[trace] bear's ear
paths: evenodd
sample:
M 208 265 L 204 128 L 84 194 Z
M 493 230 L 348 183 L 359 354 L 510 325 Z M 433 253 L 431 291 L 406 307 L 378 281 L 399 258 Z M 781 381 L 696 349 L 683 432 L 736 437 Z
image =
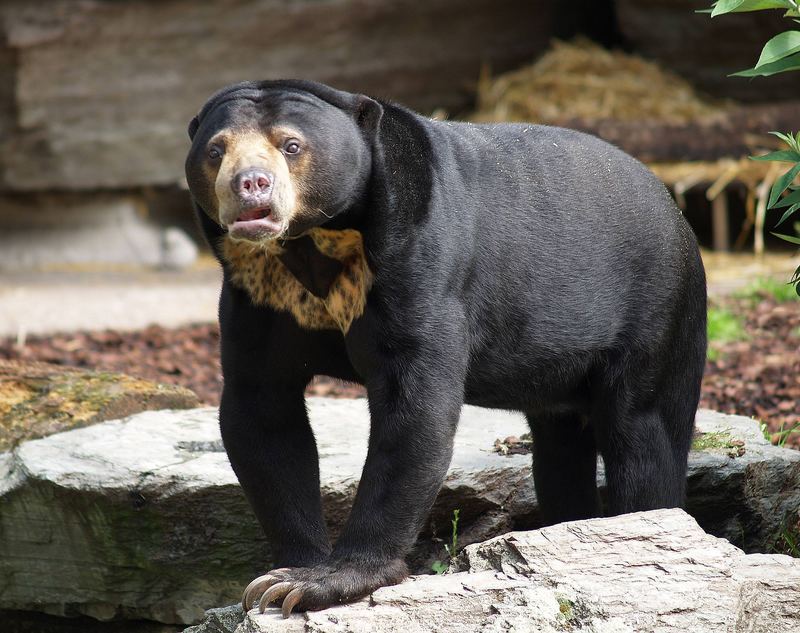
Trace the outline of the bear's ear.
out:
M 356 100 L 356 121 L 359 126 L 371 136 L 375 135 L 379 127 L 383 112 L 383 107 L 375 100 L 363 95 L 359 95 Z
M 190 140 L 193 140 L 196 133 L 199 127 L 199 120 L 198 116 L 193 117 L 188 126 L 188 133 Z

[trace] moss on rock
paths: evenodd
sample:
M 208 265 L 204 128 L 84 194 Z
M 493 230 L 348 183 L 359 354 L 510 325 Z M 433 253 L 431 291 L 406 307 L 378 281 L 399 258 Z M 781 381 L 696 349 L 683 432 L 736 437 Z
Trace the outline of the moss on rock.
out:
M 743 440 L 733 437 L 730 432 L 724 431 L 715 431 L 717 432 L 700 433 L 696 434 L 692 442 L 691 449 L 695 451 L 721 451 L 733 458 L 742 456 L 745 452 L 745 443 Z
M 199 406 L 198 397 L 186 388 L 159 384 L 121 374 L 83 370 L 42 363 L 31 363 L 0 360 L 0 451 L 8 450 L 24 440 L 34 439 L 107 420 L 125 417 L 145 410 L 193 408 Z

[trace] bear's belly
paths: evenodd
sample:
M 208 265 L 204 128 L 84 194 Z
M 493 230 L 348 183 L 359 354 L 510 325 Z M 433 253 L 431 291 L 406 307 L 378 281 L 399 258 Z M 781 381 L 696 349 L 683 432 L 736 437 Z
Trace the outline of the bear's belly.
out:
M 363 239 L 360 232 L 351 229 L 335 230 L 315 228 L 308 233 L 318 251 L 324 255 L 340 262 L 343 268 L 329 286 L 326 296 L 318 297 L 307 289 L 290 271 L 280 258 L 285 249 L 275 240 L 262 245 L 224 238 L 223 255 L 228 265 L 232 283 L 246 292 L 254 304 L 268 306 L 274 309 L 289 312 L 301 327 L 313 330 L 332 329 L 347 333 L 353 321 L 363 314 L 366 304 L 366 298 L 373 281 L 373 275 L 367 263 L 364 252 Z

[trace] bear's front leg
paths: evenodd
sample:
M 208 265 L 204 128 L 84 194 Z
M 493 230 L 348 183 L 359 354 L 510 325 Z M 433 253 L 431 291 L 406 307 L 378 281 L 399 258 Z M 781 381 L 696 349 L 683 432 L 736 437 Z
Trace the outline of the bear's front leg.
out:
M 293 609 L 316 610 L 359 599 L 380 587 L 400 582 L 408 574 L 404 558 L 412 546 L 427 517 L 448 469 L 452 453 L 453 441 L 463 399 L 466 362 L 466 352 L 462 337 L 447 337 L 447 331 L 455 325 L 448 323 L 432 329 L 420 327 L 420 331 L 432 331 L 439 335 L 426 340 L 405 340 L 398 346 L 385 341 L 380 347 L 386 350 L 367 382 L 371 422 L 368 454 L 350 517 L 330 557 L 325 563 L 307 568 L 289 568 L 277 569 L 258 579 L 246 591 L 244 604 L 253 607 L 257 600 L 262 611 L 272 602 L 282 602 L 283 615 L 287 618 Z
M 252 305 L 248 297 L 225 281 L 220 298 L 221 360 L 225 378 L 220 407 L 220 429 L 229 460 L 244 492 L 267 536 L 276 565 L 307 567 L 325 562 L 332 551 L 323 517 L 319 484 L 318 452 L 305 407 L 304 389 L 317 362 L 312 353 L 315 349 L 326 351 L 329 339 L 321 334 L 311 338 L 294 325 L 289 316 Z

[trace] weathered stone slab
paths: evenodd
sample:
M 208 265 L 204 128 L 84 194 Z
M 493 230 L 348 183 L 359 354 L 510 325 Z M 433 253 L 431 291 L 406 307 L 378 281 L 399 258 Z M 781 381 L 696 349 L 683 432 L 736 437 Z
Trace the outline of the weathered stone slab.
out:
M 83 0 L 5 0 L 0 7 L 0 132 L 7 130 L 0 145 L 0 189 L 17 191 L 110 188 L 177 183 L 183 179 L 183 163 L 188 146 L 187 123 L 209 96 L 224 85 L 242 80 L 296 77 L 323 81 L 347 89 L 393 98 L 423 110 L 469 107 L 480 70 L 485 62 L 497 73 L 528 60 L 546 47 L 556 28 L 556 0 L 430 0 L 426 2 L 371 0 L 244 0 L 236 2 L 193 2 L 186 0 L 117 0 L 113 2 L 87 2 Z M 568 12 L 561 12 L 559 26 L 572 19 Z
M 169 623 L 191 623 L 201 618 L 204 608 L 236 602 L 245 583 L 269 565 L 269 549 L 226 461 L 213 408 L 178 412 L 149 412 L 25 443 L 0 459 L 0 577 L 10 579 L 0 586 L 0 608 L 38 610 L 55 614 L 87 614 L 103 620 L 117 616 L 146 618 Z M 701 411 L 697 427 L 715 433 L 706 450 L 690 455 L 690 508 L 704 524 L 753 550 L 764 549 L 788 515 L 800 507 L 800 453 L 768 445 L 752 420 Z M 453 462 L 431 518 L 431 529 L 421 538 L 414 562 L 418 570 L 429 568 L 432 558 L 444 558 L 442 543 L 430 535 L 447 536 L 452 510 L 460 509 L 460 544 L 479 542 L 507 530 L 537 526 L 537 507 L 530 474 L 530 455 L 502 456 L 492 451 L 495 439 L 526 432 L 525 420 L 514 414 L 464 407 Z M 366 401 L 310 398 L 309 409 L 319 449 L 323 499 L 331 530 L 335 534 L 344 521 L 354 494 L 367 447 L 368 423 Z
M 800 560 L 781 555 L 746 555 L 726 541 L 706 534 L 689 515 L 680 510 L 662 510 L 562 524 L 535 531 L 511 533 L 467 548 L 459 558 L 458 567 L 466 571 L 440 576 L 416 576 L 397 586 L 379 589 L 366 599 L 354 604 L 306 614 L 294 614 L 285 622 L 275 607 L 262 614 L 250 611 L 235 633 L 366 632 L 402 631 L 410 633 L 433 631 L 484 632 L 488 631 L 543 632 L 571 631 L 610 633 L 712 631 L 716 632 L 787 633 L 800 631 Z

